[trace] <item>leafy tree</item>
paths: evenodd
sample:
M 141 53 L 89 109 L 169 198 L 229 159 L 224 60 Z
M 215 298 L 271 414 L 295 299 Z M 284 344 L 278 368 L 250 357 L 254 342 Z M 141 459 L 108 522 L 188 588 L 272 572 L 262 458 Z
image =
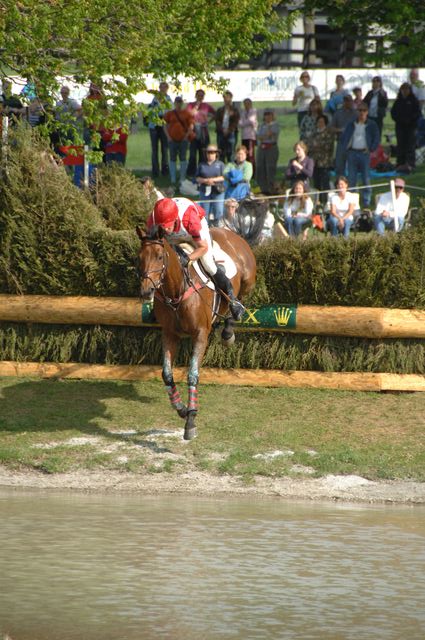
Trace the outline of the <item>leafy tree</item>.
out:
M 91 81 L 101 85 L 108 100 L 110 118 L 118 122 L 136 110 L 133 96 L 146 87 L 144 74 L 151 73 L 158 79 L 165 78 L 177 82 L 180 74 L 213 85 L 212 72 L 232 61 L 246 59 L 260 52 L 274 40 L 288 34 L 293 18 L 279 19 L 273 8 L 274 0 L 239 0 L 233 3 L 223 0 L 195 3 L 191 0 L 0 0 L 0 72 L 16 74 L 36 83 L 39 98 L 46 98 L 59 88 L 60 77 L 86 84 Z M 89 118 L 94 122 L 106 116 L 99 107 Z
M 397 66 L 421 66 L 425 60 L 425 3 L 420 0 L 305 0 L 302 10 L 310 13 L 319 10 L 324 12 L 328 17 L 330 25 L 339 28 L 346 34 L 356 38 L 360 43 L 359 54 L 367 61 L 379 66 L 383 64 L 391 64 Z M 377 35 L 383 37 L 378 47 L 372 49 L 366 38 L 371 35 Z

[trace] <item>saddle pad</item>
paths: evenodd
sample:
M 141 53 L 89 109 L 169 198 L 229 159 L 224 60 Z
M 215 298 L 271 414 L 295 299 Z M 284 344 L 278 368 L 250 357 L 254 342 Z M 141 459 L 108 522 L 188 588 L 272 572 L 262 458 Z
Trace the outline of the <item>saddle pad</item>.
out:
M 238 271 L 235 263 L 232 259 L 220 246 L 216 241 L 213 241 L 213 255 L 216 263 L 224 267 L 226 275 L 230 279 L 234 277 Z M 199 264 L 199 261 L 195 261 L 193 264 L 195 270 L 200 278 L 209 288 L 214 289 L 214 285 L 210 279 L 205 274 Z M 183 243 L 179 246 L 185 250 L 188 255 L 190 255 L 194 249 L 189 243 Z

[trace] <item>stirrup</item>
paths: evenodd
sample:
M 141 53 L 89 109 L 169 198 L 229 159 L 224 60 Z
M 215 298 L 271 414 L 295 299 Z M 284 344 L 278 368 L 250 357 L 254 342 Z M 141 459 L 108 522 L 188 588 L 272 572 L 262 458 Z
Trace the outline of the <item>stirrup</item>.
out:
M 229 302 L 229 308 L 231 312 L 232 316 L 235 321 L 240 321 L 242 318 L 246 310 L 242 303 L 238 300 L 234 299 Z

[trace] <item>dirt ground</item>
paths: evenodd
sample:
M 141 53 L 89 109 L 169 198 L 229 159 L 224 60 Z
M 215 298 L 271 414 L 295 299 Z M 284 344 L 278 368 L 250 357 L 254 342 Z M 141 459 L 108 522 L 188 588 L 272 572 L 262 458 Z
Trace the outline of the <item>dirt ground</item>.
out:
M 68 490 L 88 492 L 138 492 L 148 495 L 155 495 L 168 493 L 196 495 L 219 496 L 228 495 L 273 496 L 286 499 L 323 500 L 376 503 L 415 504 L 425 504 L 425 483 L 405 481 L 372 481 L 356 476 L 328 476 L 321 478 L 278 478 L 256 477 L 251 484 L 246 484 L 241 478 L 230 476 L 217 476 L 197 471 L 190 471 L 179 474 L 173 473 L 165 473 L 146 475 L 105 471 L 89 472 L 85 471 L 60 474 L 48 474 L 36 472 L 20 472 L 12 471 L 0 466 L 0 487 L 27 488 L 42 490 Z

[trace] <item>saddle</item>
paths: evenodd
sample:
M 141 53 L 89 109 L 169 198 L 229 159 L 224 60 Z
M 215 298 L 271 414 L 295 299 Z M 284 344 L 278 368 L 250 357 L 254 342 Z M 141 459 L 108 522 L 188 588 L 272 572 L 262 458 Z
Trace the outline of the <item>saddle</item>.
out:
M 236 275 L 237 269 L 235 262 L 220 246 L 216 241 L 213 241 L 213 254 L 215 262 L 223 267 L 226 275 L 230 279 Z M 205 272 L 200 261 L 197 260 L 192 263 L 194 268 L 202 283 L 213 291 L 215 286 L 211 279 L 211 276 Z M 188 257 L 193 252 L 194 248 L 188 243 L 182 243 L 175 246 L 178 254 L 181 249 Z

